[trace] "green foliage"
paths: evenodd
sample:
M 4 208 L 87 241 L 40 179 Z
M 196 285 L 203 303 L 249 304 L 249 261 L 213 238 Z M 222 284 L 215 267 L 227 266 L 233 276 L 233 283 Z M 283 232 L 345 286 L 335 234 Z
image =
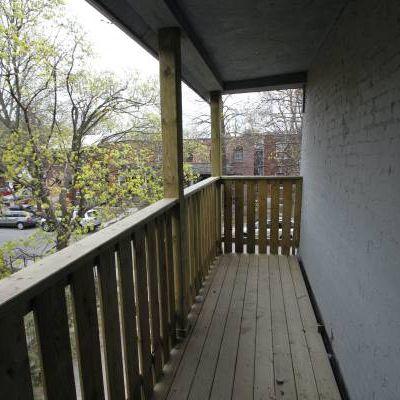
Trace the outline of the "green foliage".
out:
M 0 247 L 0 279 L 2 279 L 10 275 L 11 274 L 11 270 L 7 267 L 4 257 L 4 252 Z
M 0 90 L 0 131 L 3 135 L 3 144 L 1 158 L 6 170 L 5 177 L 23 188 L 29 188 L 44 214 L 56 230 L 56 244 L 59 249 L 67 245 L 75 230 L 79 234 L 82 230 L 73 215 L 75 209 L 81 217 L 87 208 L 96 205 L 111 209 L 131 207 L 134 201 L 149 203 L 160 198 L 162 191 L 160 170 L 152 161 L 153 154 L 145 150 L 133 151 L 132 146 L 115 144 L 140 135 L 159 134 L 159 122 L 157 89 L 154 81 L 142 82 L 134 73 L 122 80 L 107 72 L 95 74 L 85 68 L 86 59 L 93 56 L 89 44 L 85 42 L 81 29 L 65 19 L 61 1 L 47 0 L 14 0 L 0 3 L 0 86 L 5 90 Z

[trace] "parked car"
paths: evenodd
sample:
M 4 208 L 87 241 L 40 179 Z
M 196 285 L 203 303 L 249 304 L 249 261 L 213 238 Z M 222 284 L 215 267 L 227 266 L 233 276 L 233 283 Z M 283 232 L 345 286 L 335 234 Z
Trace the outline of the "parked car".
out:
M 35 216 L 37 216 L 37 210 L 30 205 L 28 204 L 21 204 L 23 205 L 19 205 L 9 206 L 8 209 L 10 211 L 25 211 L 30 213 Z
M 7 187 L 0 187 L 0 196 L 7 196 L 12 194 L 12 192 L 11 188 Z
M 72 221 L 76 221 L 80 227 L 85 228 L 89 231 L 95 231 L 99 229 L 101 225 L 101 222 L 98 216 L 97 211 L 93 209 L 90 209 L 85 212 L 83 217 L 81 218 L 78 217 L 78 211 L 74 210 L 72 217 Z M 47 232 L 54 231 L 56 227 L 52 223 L 45 218 L 40 219 L 40 225 L 43 230 Z
M 0 216 L 0 226 L 9 227 L 15 227 L 21 230 L 27 227 L 34 227 L 37 223 L 37 218 L 30 213 L 26 211 L 21 211 L 5 210 Z

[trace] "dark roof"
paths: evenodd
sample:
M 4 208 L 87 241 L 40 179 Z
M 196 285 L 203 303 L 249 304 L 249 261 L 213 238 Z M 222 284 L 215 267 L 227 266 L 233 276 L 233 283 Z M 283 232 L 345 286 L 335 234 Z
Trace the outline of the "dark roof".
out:
M 179 26 L 182 30 L 182 76 L 185 82 L 204 98 L 208 98 L 209 92 L 214 91 L 233 92 L 286 87 L 298 87 L 306 82 L 306 74 L 319 47 L 348 0 L 146 0 L 87 0 L 120 26 L 153 54 L 157 56 L 158 41 L 157 36 L 158 30 L 166 27 Z

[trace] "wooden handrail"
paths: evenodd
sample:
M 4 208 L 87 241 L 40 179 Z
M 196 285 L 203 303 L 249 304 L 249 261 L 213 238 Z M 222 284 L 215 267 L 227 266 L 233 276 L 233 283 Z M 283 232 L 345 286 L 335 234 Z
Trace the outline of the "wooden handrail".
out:
M 219 181 L 221 177 L 210 177 L 186 188 L 185 187 L 184 193 L 184 197 L 187 198 L 208 186 Z
M 141 227 L 151 220 L 171 209 L 177 204 L 177 199 L 163 199 L 119 221 L 98 232 L 70 245 L 66 248 L 39 261 L 31 266 L 16 273 L 7 278 L 0 281 L 0 318 L 12 307 L 18 304 L 18 309 L 23 304 L 29 302 L 32 297 L 45 290 L 56 282 L 61 280 L 78 268 L 85 262 L 88 257 L 93 258 L 100 254 L 100 250 L 105 247 L 115 245 L 120 238 L 128 234 Z
M 219 177 L 222 181 L 227 180 L 247 180 L 245 181 L 254 180 L 283 180 L 281 181 L 289 180 L 293 181 L 294 180 L 296 181 L 303 180 L 303 176 L 245 176 L 235 175 L 229 176 L 231 175 L 228 175 L 224 176 Z

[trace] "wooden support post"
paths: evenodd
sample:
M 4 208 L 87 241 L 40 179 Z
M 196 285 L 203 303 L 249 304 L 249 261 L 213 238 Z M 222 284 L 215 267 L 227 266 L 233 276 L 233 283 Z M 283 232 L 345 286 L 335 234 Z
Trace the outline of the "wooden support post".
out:
M 222 100 L 220 92 L 210 92 L 211 130 L 211 137 L 212 141 L 211 146 L 211 170 L 212 176 L 222 176 L 222 162 L 221 139 L 221 124 L 223 123 L 222 106 Z M 222 208 L 221 195 L 221 183 L 218 181 L 215 200 L 216 202 L 216 222 L 217 226 L 216 237 L 216 251 L 218 254 L 222 252 L 221 232 L 222 228 L 221 219 Z
M 211 149 L 211 168 L 212 176 L 221 176 L 222 174 L 221 142 L 221 129 L 222 117 L 221 94 L 218 92 L 212 92 L 210 95 L 211 121 L 211 136 L 212 140 Z
M 177 328 L 181 335 L 186 331 L 187 313 L 189 307 L 187 296 L 187 290 L 185 286 L 187 270 L 187 243 L 185 231 L 186 227 L 183 190 L 183 155 L 181 77 L 181 64 L 180 33 L 179 28 L 164 28 L 159 31 L 160 94 L 161 106 L 161 120 L 163 143 L 164 198 L 178 198 L 179 202 L 173 215 L 174 262 L 175 268 L 175 291 L 177 322 Z

